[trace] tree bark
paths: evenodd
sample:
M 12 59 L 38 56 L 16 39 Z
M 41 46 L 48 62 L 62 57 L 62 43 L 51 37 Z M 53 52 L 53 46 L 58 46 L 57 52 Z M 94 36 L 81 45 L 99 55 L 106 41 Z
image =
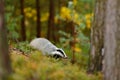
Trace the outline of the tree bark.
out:
M 102 63 L 103 55 L 102 54 L 104 49 L 103 45 L 103 41 L 104 35 L 103 37 L 104 29 L 104 21 L 105 15 L 104 17 L 105 9 L 105 4 L 106 6 L 105 1 L 107 0 L 96 0 L 95 9 L 94 14 L 94 18 L 93 25 L 91 29 L 91 47 L 90 56 L 89 71 L 92 72 L 97 71 L 101 71 L 102 69 Z
M 54 0 L 49 0 L 50 4 L 49 2 L 49 14 L 48 27 L 47 38 L 50 40 L 55 40 L 55 29 L 54 18 L 55 14 L 54 7 Z
M 9 56 L 8 52 L 9 54 L 8 50 L 7 37 L 6 33 L 7 33 L 5 25 L 5 21 L 4 16 L 5 11 L 4 8 L 5 10 L 4 5 L 4 0 L 0 0 L 0 80 L 5 80 L 8 75 L 10 74 L 11 70 L 10 60 Z
M 22 39 L 21 37 L 22 41 L 24 41 L 26 40 L 26 33 L 25 20 L 24 7 L 24 0 L 20 0 L 21 13 L 22 17 L 21 20 L 21 35 Z
M 39 3 L 40 5 L 39 0 L 36 0 L 36 4 L 37 16 L 37 29 L 36 27 L 37 34 L 36 35 L 37 37 L 41 37 L 41 23 L 40 19 L 41 17 L 40 12 L 41 14 L 40 10 L 40 6 Z
M 105 52 L 104 65 L 104 80 L 120 80 L 120 7 L 119 3 L 120 5 L 120 0 L 107 0 L 106 12 L 105 27 L 105 37 L 104 41 L 105 45 L 104 44 L 105 48 Z

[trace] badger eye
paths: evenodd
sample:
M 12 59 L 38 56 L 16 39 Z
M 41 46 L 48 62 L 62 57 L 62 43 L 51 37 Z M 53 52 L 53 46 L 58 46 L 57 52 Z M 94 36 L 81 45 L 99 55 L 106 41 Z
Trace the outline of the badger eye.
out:
M 61 58 L 61 56 L 56 54 L 53 55 L 53 56 L 55 59 L 60 58 Z

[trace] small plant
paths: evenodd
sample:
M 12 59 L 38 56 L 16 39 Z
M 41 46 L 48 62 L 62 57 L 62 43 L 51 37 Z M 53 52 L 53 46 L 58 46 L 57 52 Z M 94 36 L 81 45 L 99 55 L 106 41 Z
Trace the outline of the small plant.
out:
M 33 51 L 35 49 L 31 48 L 28 41 L 25 42 L 18 42 L 18 44 L 15 44 L 15 48 L 26 54 L 30 54 L 32 50 Z

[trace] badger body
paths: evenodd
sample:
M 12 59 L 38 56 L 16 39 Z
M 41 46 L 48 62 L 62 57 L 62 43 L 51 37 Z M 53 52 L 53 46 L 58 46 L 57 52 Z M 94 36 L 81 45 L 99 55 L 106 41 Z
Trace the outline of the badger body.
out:
M 33 39 L 30 43 L 30 47 L 31 46 L 36 49 L 42 52 L 43 55 L 47 55 L 52 56 L 56 58 L 62 57 L 63 58 L 67 58 L 66 54 L 65 53 L 62 49 L 58 48 L 54 45 L 48 40 L 44 38 L 37 38 Z

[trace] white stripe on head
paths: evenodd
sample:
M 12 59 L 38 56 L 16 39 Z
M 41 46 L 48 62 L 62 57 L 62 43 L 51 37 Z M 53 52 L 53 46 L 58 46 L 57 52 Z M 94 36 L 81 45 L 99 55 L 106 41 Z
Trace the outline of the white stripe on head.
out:
M 64 57 L 64 58 L 68 58 L 67 57 L 64 51 L 60 48 L 59 47 L 56 51 L 60 52 Z
M 65 56 L 60 53 L 61 52 L 56 51 L 53 51 L 52 54 L 52 56 L 57 55 L 62 56 L 60 57 L 64 57 Z

